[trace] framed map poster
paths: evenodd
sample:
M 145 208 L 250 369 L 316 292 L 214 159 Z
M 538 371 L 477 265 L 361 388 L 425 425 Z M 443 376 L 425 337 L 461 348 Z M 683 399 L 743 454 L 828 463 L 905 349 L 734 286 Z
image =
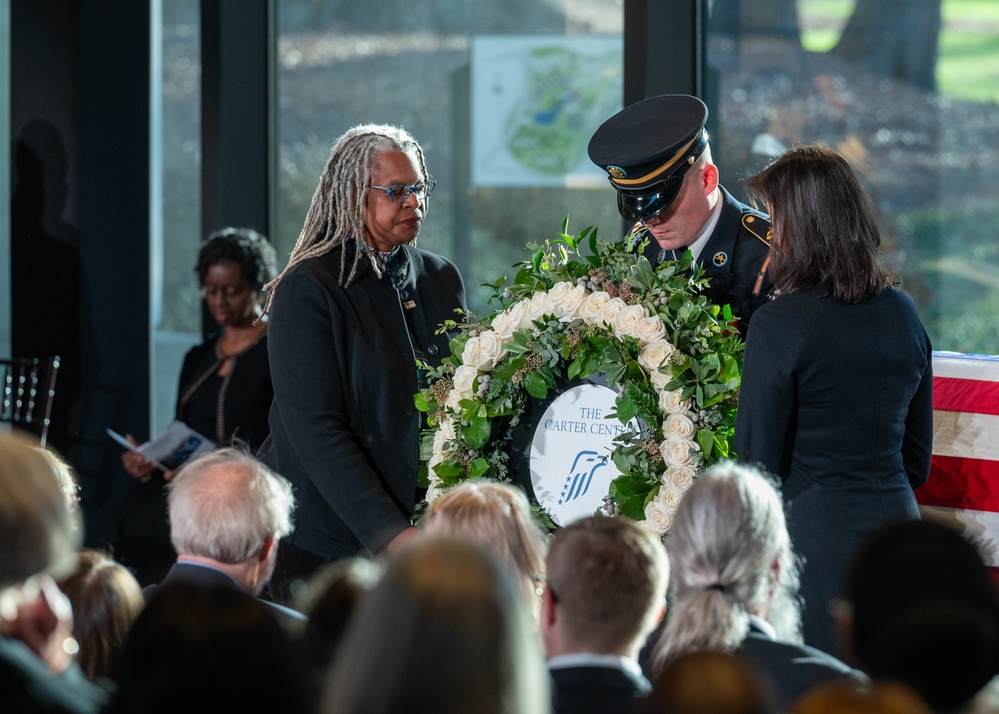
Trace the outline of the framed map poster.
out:
M 606 174 L 590 162 L 586 151 L 589 138 L 603 121 L 621 109 L 623 92 L 623 47 L 621 37 L 532 36 L 480 36 L 473 39 L 471 51 L 471 101 L 472 185 L 480 187 L 605 186 Z

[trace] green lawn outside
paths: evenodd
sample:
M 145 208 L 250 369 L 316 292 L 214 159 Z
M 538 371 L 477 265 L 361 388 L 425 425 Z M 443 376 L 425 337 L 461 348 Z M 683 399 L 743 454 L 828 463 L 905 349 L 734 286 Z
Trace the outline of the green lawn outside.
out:
M 943 0 L 942 8 L 943 26 L 940 38 L 937 78 L 939 92 L 946 96 L 977 101 L 999 102 L 999 3 L 994 0 Z M 799 20 L 802 30 L 802 43 L 806 49 L 816 52 L 824 52 L 834 45 L 854 5 L 853 0 L 800 0 L 798 4 Z

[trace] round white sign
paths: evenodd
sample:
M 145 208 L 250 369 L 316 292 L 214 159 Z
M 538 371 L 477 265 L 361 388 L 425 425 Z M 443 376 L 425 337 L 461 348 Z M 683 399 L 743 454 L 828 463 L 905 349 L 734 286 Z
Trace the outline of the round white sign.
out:
M 592 515 L 602 506 L 611 481 L 621 474 L 610 458 L 613 448 L 613 439 L 629 427 L 612 418 L 604 418 L 614 410 L 616 392 L 608 387 L 591 384 L 584 384 L 567 390 L 551 403 L 536 426 L 530 450 L 530 473 L 536 499 L 548 512 L 556 524 L 563 526 L 580 518 Z

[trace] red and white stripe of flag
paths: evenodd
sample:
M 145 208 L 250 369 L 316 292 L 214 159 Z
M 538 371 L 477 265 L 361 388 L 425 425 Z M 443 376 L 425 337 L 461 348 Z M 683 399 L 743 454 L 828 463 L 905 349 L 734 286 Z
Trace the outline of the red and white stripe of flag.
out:
M 933 363 L 934 383 L 934 427 L 931 471 L 927 483 L 915 492 L 924 517 L 950 522 L 979 544 L 988 564 L 999 569 L 999 357 L 969 356 L 950 353 L 934 353 Z

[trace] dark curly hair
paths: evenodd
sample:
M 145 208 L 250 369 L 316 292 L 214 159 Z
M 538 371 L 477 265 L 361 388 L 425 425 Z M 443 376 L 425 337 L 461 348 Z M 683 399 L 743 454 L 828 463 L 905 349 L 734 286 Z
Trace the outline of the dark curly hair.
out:
M 244 277 L 255 291 L 260 291 L 263 286 L 275 278 L 278 272 L 276 253 L 269 241 L 261 234 L 252 229 L 228 227 L 210 234 L 201 244 L 195 269 L 200 285 L 204 284 L 208 270 L 212 265 L 225 261 L 234 261 L 240 265 Z

